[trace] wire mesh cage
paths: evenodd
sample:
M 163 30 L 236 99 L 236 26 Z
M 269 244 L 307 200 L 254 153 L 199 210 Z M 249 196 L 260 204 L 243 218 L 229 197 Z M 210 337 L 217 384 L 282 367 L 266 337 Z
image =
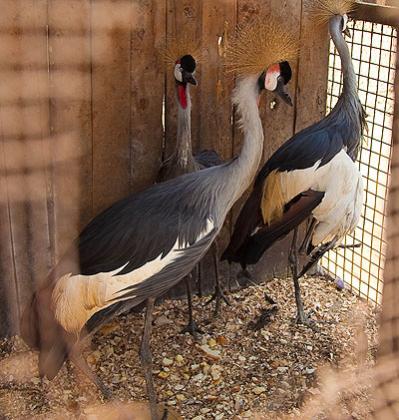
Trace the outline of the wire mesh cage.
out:
M 368 130 L 365 135 L 358 158 L 359 166 L 363 176 L 365 189 L 363 210 L 361 220 L 354 233 L 345 238 L 344 245 L 356 245 L 352 248 L 341 248 L 330 252 L 322 259 L 321 264 L 330 274 L 341 278 L 362 297 L 377 304 L 381 303 L 384 265 L 387 248 L 385 233 L 386 206 L 390 181 L 390 166 L 392 150 L 392 134 L 394 107 L 394 94 L 395 62 L 397 46 L 397 30 L 388 25 L 361 21 L 353 21 L 349 24 L 352 36 L 348 43 L 357 76 L 359 96 L 367 114 Z M 327 113 L 331 110 L 337 102 L 342 86 L 342 76 L 340 58 L 331 42 L 329 59 L 328 80 Z

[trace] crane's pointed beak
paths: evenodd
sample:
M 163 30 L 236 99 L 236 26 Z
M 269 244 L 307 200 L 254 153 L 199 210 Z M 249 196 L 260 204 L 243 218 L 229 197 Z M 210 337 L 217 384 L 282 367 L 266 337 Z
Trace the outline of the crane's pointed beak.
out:
M 286 85 L 284 83 L 284 79 L 280 76 L 278 79 L 277 87 L 276 88 L 275 92 L 282 98 L 284 102 L 291 106 L 293 106 L 293 103 L 291 98 L 286 89 Z
M 185 83 L 189 83 L 193 85 L 197 85 L 197 82 L 195 78 L 192 73 L 191 73 L 184 71 L 183 72 L 183 82 Z
M 348 27 L 343 31 L 343 32 L 345 36 L 346 36 L 350 38 L 352 38 L 351 32 L 350 31 Z

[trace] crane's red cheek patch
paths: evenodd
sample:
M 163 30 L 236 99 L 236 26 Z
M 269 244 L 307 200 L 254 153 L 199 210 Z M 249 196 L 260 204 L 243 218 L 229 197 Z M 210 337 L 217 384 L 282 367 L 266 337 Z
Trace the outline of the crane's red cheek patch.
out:
M 186 87 L 183 85 L 179 85 L 178 88 L 178 95 L 180 104 L 184 110 L 185 109 L 187 108 L 187 102 Z

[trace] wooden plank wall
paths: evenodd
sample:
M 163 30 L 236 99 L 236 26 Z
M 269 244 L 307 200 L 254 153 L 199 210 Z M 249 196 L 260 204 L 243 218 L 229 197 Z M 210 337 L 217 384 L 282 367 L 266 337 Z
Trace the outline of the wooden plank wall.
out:
M 261 105 L 265 134 L 265 158 L 296 130 L 320 117 L 324 111 L 325 77 L 327 54 L 327 33 L 314 34 L 313 26 L 306 16 L 300 1 L 292 0 L 3 0 L 0 18 L 0 189 L 0 335 L 18 333 L 18 320 L 33 291 L 64 252 L 82 227 L 96 214 L 118 199 L 153 183 L 162 158 L 173 150 L 176 134 L 176 108 L 172 68 L 165 67 L 157 51 L 168 39 L 182 38 L 200 42 L 204 52 L 197 74 L 199 85 L 192 89 L 193 103 L 192 125 L 194 150 L 213 148 L 226 160 L 240 152 L 241 136 L 232 124 L 233 112 L 230 101 L 234 80 L 224 74 L 221 64 L 224 44 L 237 23 L 256 15 L 265 17 L 276 15 L 296 33 L 305 51 L 304 59 L 292 64 L 294 75 L 289 90 L 296 99 L 294 108 L 289 109 L 273 94 L 265 94 Z M 279 257 L 281 269 L 286 266 L 281 243 L 271 258 Z M 269 256 L 260 267 L 262 272 L 272 273 L 274 267 Z M 222 236 L 223 247 L 232 229 L 228 222 Z

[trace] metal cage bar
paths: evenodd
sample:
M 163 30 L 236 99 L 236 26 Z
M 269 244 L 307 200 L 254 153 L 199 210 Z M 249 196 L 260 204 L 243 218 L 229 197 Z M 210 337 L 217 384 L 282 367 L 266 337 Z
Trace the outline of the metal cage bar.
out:
M 343 278 L 346 283 L 361 296 L 375 303 L 380 303 L 382 297 L 383 275 L 386 252 L 385 227 L 386 205 L 390 180 L 390 166 L 392 151 L 392 132 L 394 113 L 394 86 L 397 43 L 397 30 L 391 26 L 393 21 L 389 14 L 383 14 L 377 6 L 360 7 L 356 14 L 364 19 L 350 22 L 349 26 L 353 36 L 348 42 L 358 80 L 359 97 L 367 112 L 368 131 L 361 146 L 358 162 L 365 182 L 365 202 L 361 220 L 354 233 L 345 237 L 344 244 L 361 243 L 361 247 L 353 249 L 340 249 L 330 252 L 322 259 L 321 264 L 332 275 Z M 339 56 L 331 42 L 329 56 L 327 107 L 328 113 L 334 106 L 342 89 L 342 76 Z M 379 23 L 366 21 L 366 16 L 369 21 L 373 16 Z

